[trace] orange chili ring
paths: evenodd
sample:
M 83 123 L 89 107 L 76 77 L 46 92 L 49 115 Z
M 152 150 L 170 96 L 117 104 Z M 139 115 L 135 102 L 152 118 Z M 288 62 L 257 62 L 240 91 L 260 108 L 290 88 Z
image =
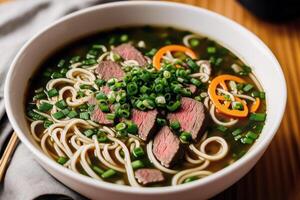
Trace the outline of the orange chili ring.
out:
M 251 105 L 250 110 L 251 113 L 253 113 L 257 111 L 260 105 L 260 98 L 256 98 L 255 102 Z
M 180 45 L 168 45 L 159 49 L 156 53 L 153 58 L 153 64 L 156 69 L 159 70 L 161 65 L 161 60 L 164 54 L 166 54 L 168 51 L 173 52 L 183 52 L 187 55 L 193 59 L 196 59 L 196 54 L 190 49 L 184 46 Z
M 220 86 L 226 91 L 228 91 L 225 81 L 234 81 L 238 83 L 246 83 L 244 82 L 246 81 L 241 78 L 231 75 L 230 75 L 224 74 L 226 75 L 221 75 L 214 78 L 208 88 L 208 93 L 217 110 L 222 113 L 230 116 L 237 117 L 245 117 L 247 116 L 249 111 L 247 105 L 245 101 L 240 99 L 240 98 L 235 97 L 236 101 L 242 103 L 243 107 L 243 110 L 233 110 L 229 108 L 230 106 L 230 102 L 226 101 L 225 97 L 217 94 L 217 87 Z M 252 104 L 250 108 L 250 112 L 255 112 L 259 107 L 260 103 L 260 99 L 256 97 L 256 101 Z M 221 103 L 222 102 L 224 102 L 225 100 L 225 104 Z

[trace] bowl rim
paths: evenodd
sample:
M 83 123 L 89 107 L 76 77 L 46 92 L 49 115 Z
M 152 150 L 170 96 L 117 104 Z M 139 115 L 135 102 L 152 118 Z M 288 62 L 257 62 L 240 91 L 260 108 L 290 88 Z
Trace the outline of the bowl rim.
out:
M 227 174 L 231 173 L 247 162 L 253 159 L 263 150 L 268 147 L 269 144 L 275 135 L 280 125 L 285 109 L 287 98 L 287 93 L 285 77 L 279 63 L 274 55 L 271 51 L 257 36 L 241 25 L 230 19 L 212 11 L 200 7 L 179 3 L 160 1 L 127 1 L 125 2 L 117 2 L 107 3 L 80 10 L 65 16 L 47 26 L 37 33 L 26 42 L 16 55 L 9 69 L 5 83 L 4 97 L 6 110 L 9 119 L 12 126 L 20 139 L 31 152 L 39 159 L 55 170 L 71 179 L 76 180 L 78 183 L 90 185 L 97 188 L 103 188 L 107 190 L 126 193 L 147 194 L 163 194 L 193 189 L 200 186 L 216 180 Z M 278 106 L 279 108 L 279 114 L 272 123 L 273 124 L 268 131 L 271 135 L 264 140 L 260 141 L 260 145 L 248 152 L 241 158 L 229 166 L 222 169 L 203 179 L 187 184 L 172 186 L 157 187 L 152 188 L 144 187 L 134 187 L 99 181 L 76 173 L 58 164 L 49 158 L 35 146 L 32 143 L 25 135 L 14 118 L 12 109 L 11 108 L 9 88 L 11 84 L 11 77 L 18 60 L 35 39 L 55 26 L 66 21 L 71 18 L 93 11 L 113 7 L 142 6 L 161 6 L 176 7 L 179 9 L 185 9 L 198 12 L 200 11 L 207 15 L 212 16 L 228 24 L 234 28 L 239 30 L 241 33 L 255 41 L 258 46 L 265 51 L 266 55 L 271 59 L 274 64 L 274 69 L 279 76 L 281 84 L 282 100 Z

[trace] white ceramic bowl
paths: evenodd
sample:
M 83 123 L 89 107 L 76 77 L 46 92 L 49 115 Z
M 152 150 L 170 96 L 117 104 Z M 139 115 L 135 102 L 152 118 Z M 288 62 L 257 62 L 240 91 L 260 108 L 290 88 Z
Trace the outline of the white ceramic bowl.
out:
M 60 181 L 74 190 L 92 199 L 152 200 L 157 199 L 161 200 L 170 199 L 184 200 L 193 199 L 205 199 L 222 191 L 244 176 L 255 164 L 265 151 L 275 134 L 283 115 L 286 103 L 286 83 L 280 66 L 273 54 L 256 36 L 241 26 L 230 20 L 215 13 L 199 8 L 181 4 L 161 2 L 123 2 L 113 3 L 92 7 L 67 16 L 48 27 L 36 35 L 24 45 L 12 63 L 8 75 L 5 88 L 5 102 L 8 116 L 14 129 L 21 140 L 34 155 L 37 161 L 50 173 Z M 42 61 L 52 52 L 77 38 L 99 31 L 118 27 L 132 25 L 149 25 L 172 26 L 208 36 L 224 45 L 250 65 L 266 92 L 267 110 L 267 120 L 261 136 L 246 155 L 233 164 L 207 177 L 189 184 L 180 185 L 175 187 L 153 188 L 137 188 L 101 182 L 73 172 L 61 166 L 44 155 L 32 138 L 24 115 L 24 100 L 26 88 L 29 79 Z

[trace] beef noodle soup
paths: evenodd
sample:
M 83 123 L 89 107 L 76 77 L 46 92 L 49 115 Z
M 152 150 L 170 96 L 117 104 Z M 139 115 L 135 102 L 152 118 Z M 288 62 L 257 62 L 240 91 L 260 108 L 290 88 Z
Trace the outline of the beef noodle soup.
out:
M 63 166 L 75 172 L 102 181 L 137 187 L 153 187 L 185 184 L 205 177 L 233 163 L 244 155 L 258 138 L 263 128 L 266 115 L 265 92 L 249 67 L 227 49 L 207 37 L 176 29 L 146 26 L 123 28 L 103 32 L 78 40 L 56 52 L 46 60 L 32 78 L 29 85 L 25 107 L 32 136 L 47 156 Z

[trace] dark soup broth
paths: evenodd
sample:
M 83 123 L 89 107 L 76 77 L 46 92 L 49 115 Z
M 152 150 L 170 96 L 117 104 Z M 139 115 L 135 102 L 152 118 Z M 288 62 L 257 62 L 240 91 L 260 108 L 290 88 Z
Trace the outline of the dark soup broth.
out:
M 106 31 L 80 39 L 55 52 L 44 61 L 29 82 L 25 107 L 31 132 L 33 137 L 47 156 L 63 166 L 77 173 L 107 182 L 138 187 L 157 187 L 183 184 L 203 178 L 233 163 L 244 155 L 258 138 L 263 128 L 266 117 L 265 92 L 248 65 L 227 49 L 208 37 L 172 28 L 146 26 L 122 28 Z

